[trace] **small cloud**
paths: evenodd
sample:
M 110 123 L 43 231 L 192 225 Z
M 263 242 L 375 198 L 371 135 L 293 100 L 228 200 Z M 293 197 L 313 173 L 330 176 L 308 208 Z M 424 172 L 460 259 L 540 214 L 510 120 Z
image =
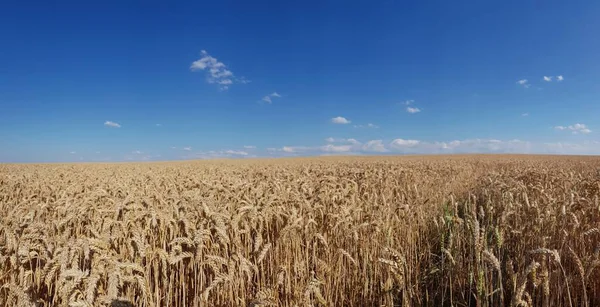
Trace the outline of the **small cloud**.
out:
M 408 106 L 409 105 L 413 104 L 415 101 L 411 99 L 412 100 L 407 100 L 402 103 L 403 104 Z
M 160 127 L 163 125 L 159 123 L 158 123 L 154 125 L 158 126 L 156 127 Z
M 256 149 L 256 146 L 249 145 L 245 145 L 244 147 L 243 145 L 243 148 L 248 149 Z
M 529 113 L 522 113 L 521 115 L 522 117 L 526 117 L 529 116 Z
M 327 144 L 329 145 L 322 146 L 321 149 L 324 152 L 337 152 L 335 153 L 343 152 L 347 152 L 351 151 L 352 147 L 351 145 L 337 145 Z
M 355 139 L 351 138 L 347 139 L 344 141 L 353 145 L 360 145 L 361 143 Z
M 173 149 L 177 149 L 177 147 L 172 146 L 169 148 Z
M 284 146 L 282 149 L 282 151 L 288 153 L 292 153 L 296 151 L 293 147 Z
M 354 128 L 369 128 L 376 129 L 380 127 L 376 125 L 371 123 L 366 124 L 368 125 L 354 125 Z
M 282 96 L 276 92 L 274 92 L 270 94 L 263 97 L 262 100 L 263 101 L 270 104 L 272 103 L 272 98 L 279 98 Z
M 400 138 L 392 141 L 390 145 L 391 146 L 395 148 L 413 147 L 419 145 L 420 141 L 416 140 L 410 140 L 401 139 Z
M 386 152 L 388 151 L 385 147 L 382 140 L 371 140 L 364 144 L 362 147 L 363 150 L 369 152 Z
M 516 82 L 516 83 L 524 87 L 524 88 L 528 88 L 532 85 L 530 84 L 529 84 L 527 79 L 523 79 Z
M 361 143 L 355 139 L 351 138 L 348 139 L 340 138 L 339 139 L 330 137 L 325 139 L 325 141 L 329 143 L 348 143 L 354 145 L 360 145 Z
M 335 124 L 347 124 L 351 123 L 351 121 L 346 119 L 346 118 L 339 116 L 331 119 L 331 122 Z
M 99 154 L 100 154 L 100 151 L 97 151 L 94 153 Z
M 552 80 L 552 76 L 545 76 L 544 75 L 543 80 L 547 82 L 551 82 Z
M 109 121 L 105 121 L 104 125 L 108 127 L 120 128 L 121 126 L 121 125 L 115 122 Z
M 132 154 L 142 154 L 144 153 L 138 150 L 135 151 L 133 151 Z
M 226 150 L 225 152 L 224 150 L 224 153 L 230 155 L 234 155 L 247 156 L 248 154 L 247 152 L 243 151 Z
M 574 134 L 588 134 L 592 132 L 588 127 L 584 124 L 577 123 L 577 124 L 566 126 L 555 126 L 554 129 L 562 131 L 565 130 L 571 131 Z
M 192 147 L 183 147 L 182 149 L 185 151 L 191 151 L 192 149 Z
M 76 154 L 76 152 L 75 151 L 71 151 L 70 154 Z
M 236 81 L 244 84 L 249 82 L 244 78 L 236 79 L 232 71 L 230 71 L 224 63 L 219 61 L 215 58 L 211 56 L 203 49 L 201 52 L 201 58 L 198 60 L 193 62 L 190 67 L 190 70 L 194 72 L 195 71 L 206 70 L 207 82 L 211 84 L 216 84 L 220 85 L 220 90 L 227 90 L 231 84 L 232 84 Z
M 558 75 L 556 78 L 558 82 L 560 82 L 564 80 L 563 76 L 562 75 Z
M 418 108 L 414 107 L 407 107 L 406 110 L 407 112 L 412 114 L 417 113 L 422 111 Z

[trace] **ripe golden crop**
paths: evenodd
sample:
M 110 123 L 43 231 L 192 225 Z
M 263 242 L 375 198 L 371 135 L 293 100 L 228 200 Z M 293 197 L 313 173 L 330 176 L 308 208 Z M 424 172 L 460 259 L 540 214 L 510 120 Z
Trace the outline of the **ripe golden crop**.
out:
M 267 160 L 112 164 L 0 165 L 0 306 L 380 306 L 460 306 L 478 302 L 482 306 L 600 306 L 600 174 L 600 157 L 510 156 L 407 157 L 323 158 Z

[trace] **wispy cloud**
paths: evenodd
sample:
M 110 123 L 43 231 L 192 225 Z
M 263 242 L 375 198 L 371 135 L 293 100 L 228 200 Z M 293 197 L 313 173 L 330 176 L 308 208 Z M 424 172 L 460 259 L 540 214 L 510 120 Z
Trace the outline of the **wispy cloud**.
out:
M 211 84 L 218 84 L 221 90 L 227 90 L 234 82 L 243 83 L 248 83 L 249 81 L 244 78 L 237 79 L 234 75 L 232 71 L 230 71 L 224 63 L 211 56 L 205 50 L 201 50 L 201 59 L 195 61 L 191 64 L 190 69 L 192 71 L 206 70 L 207 82 Z
M 76 154 L 76 152 L 75 151 L 71 151 L 70 154 Z
M 182 149 L 185 151 L 191 151 L 192 149 L 192 147 L 183 147 Z
M 362 150 L 368 152 L 380 152 L 378 153 L 388 152 L 388 150 L 385 146 L 382 140 L 371 140 L 366 143 L 362 146 Z
M 529 113 L 522 113 L 521 115 L 522 117 L 526 117 L 529 116 Z
M 248 149 L 256 149 L 256 146 L 249 145 L 245 145 L 244 147 L 243 145 L 243 148 Z
M 347 138 L 349 139 L 343 138 L 337 138 L 329 137 L 325 139 L 326 142 L 331 143 L 348 143 L 354 145 L 360 144 L 360 142 L 353 138 Z
M 212 159 L 233 158 L 245 158 L 256 157 L 252 155 L 245 151 L 231 150 L 211 150 L 209 151 L 203 151 L 191 153 L 181 157 L 181 158 L 186 159 Z
M 419 140 L 413 140 L 409 139 L 407 140 L 399 138 L 394 140 L 390 143 L 390 146 L 394 148 L 398 148 L 413 147 L 421 143 L 420 142 Z
M 133 154 L 138 154 L 136 155 L 143 154 L 143 152 L 138 150 L 136 150 L 131 153 Z
M 412 100 L 407 100 L 401 103 L 408 106 L 409 105 L 413 104 L 415 101 L 411 99 Z
M 104 125 L 108 127 L 119 128 L 121 127 L 121 125 L 115 122 L 109 121 L 105 121 Z
M 248 154 L 248 152 L 244 151 L 227 150 L 223 152 L 230 155 L 234 155 L 247 156 Z
M 292 153 L 297 151 L 298 150 L 293 147 L 285 146 L 282 149 L 283 152 Z
M 376 129 L 380 127 L 376 125 L 371 123 L 369 123 L 365 125 L 354 125 L 354 128 L 369 128 Z
M 407 107 L 406 110 L 407 112 L 412 114 L 421 112 L 421 110 L 419 108 L 415 107 Z
M 159 123 L 158 123 L 154 125 L 158 126 L 156 127 L 160 127 L 163 125 Z
M 346 142 L 352 139 L 338 139 L 325 145 L 309 147 L 303 146 L 286 146 L 279 148 L 267 148 L 270 156 L 306 156 L 329 155 L 351 155 L 374 154 L 449 154 L 454 153 L 458 154 L 475 153 L 526 153 L 569 154 L 600 154 L 600 141 L 587 141 L 576 143 L 538 143 L 516 139 L 510 140 L 488 139 L 470 139 L 446 141 L 427 141 L 411 139 L 398 138 L 386 143 L 382 140 L 371 140 L 364 143 L 357 141 L 350 143 Z
M 543 80 L 547 82 L 552 82 L 554 77 L 550 76 L 543 76 Z M 555 77 L 557 82 L 560 82 L 564 80 L 564 77 L 561 75 L 559 75 Z
M 331 122 L 335 124 L 347 124 L 351 123 L 351 121 L 343 117 L 339 116 L 331 119 Z
M 169 148 L 173 149 L 177 149 L 177 147 L 172 146 Z
M 276 92 L 274 92 L 270 94 L 263 97 L 262 100 L 263 101 L 271 105 L 273 97 L 274 98 L 279 98 L 282 96 Z
M 555 126 L 554 128 L 557 130 L 563 130 L 570 131 L 574 134 L 588 134 L 592 132 L 585 124 L 575 123 L 577 124 L 566 126 Z
M 352 150 L 352 146 L 350 145 L 338 145 L 328 144 L 321 147 L 320 150 L 324 152 L 348 152 Z
M 528 88 L 532 85 L 530 84 L 529 84 L 527 79 L 521 79 L 520 81 L 519 79 L 516 83 L 524 87 L 524 88 Z

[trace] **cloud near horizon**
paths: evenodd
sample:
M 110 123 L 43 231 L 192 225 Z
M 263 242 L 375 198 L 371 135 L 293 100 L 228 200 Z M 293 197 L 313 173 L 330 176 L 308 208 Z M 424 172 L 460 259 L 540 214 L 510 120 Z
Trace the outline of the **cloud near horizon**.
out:
M 281 148 L 267 148 L 271 156 L 311 156 L 339 154 L 348 155 L 382 154 L 397 155 L 409 154 L 413 155 L 444 154 L 562 154 L 579 154 L 583 155 L 600 154 L 600 141 L 585 141 L 576 143 L 568 142 L 533 142 L 516 139 L 508 140 L 486 139 L 470 139 L 447 141 L 428 141 L 398 138 L 386 143 L 382 140 L 371 140 L 363 143 L 353 139 L 340 139 L 326 138 L 328 144 L 320 146 L 285 146 Z M 351 144 L 347 140 L 354 140 Z

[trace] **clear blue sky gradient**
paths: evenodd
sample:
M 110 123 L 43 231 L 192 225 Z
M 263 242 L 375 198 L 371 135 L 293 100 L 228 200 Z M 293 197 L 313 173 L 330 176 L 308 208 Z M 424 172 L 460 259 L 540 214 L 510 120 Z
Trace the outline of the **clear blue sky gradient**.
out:
M 207 2 L 107 1 L 103 2 L 73 1 L 48 2 L 12 1 L 0 4 L 0 111 L 0 162 L 110 161 L 333 154 L 383 154 L 461 152 L 531 152 L 600 154 L 600 100 L 600 34 L 600 2 L 596 1 L 381 1 L 222 1 Z M 208 69 L 193 71 L 189 67 L 202 57 L 202 49 L 227 67 L 236 78 L 226 91 L 207 81 Z M 281 94 L 269 104 L 260 99 L 274 92 Z M 350 124 L 333 124 L 331 118 L 344 116 Z M 407 99 L 421 112 L 408 113 Z M 120 124 L 120 128 L 105 126 L 106 120 Z M 379 147 L 366 146 L 368 141 L 378 141 Z M 354 127 L 371 123 L 379 128 Z M 526 78 L 528 87 L 516 83 Z M 543 76 L 552 76 L 552 82 L 543 81 Z M 238 82 L 243 77 L 251 83 Z

